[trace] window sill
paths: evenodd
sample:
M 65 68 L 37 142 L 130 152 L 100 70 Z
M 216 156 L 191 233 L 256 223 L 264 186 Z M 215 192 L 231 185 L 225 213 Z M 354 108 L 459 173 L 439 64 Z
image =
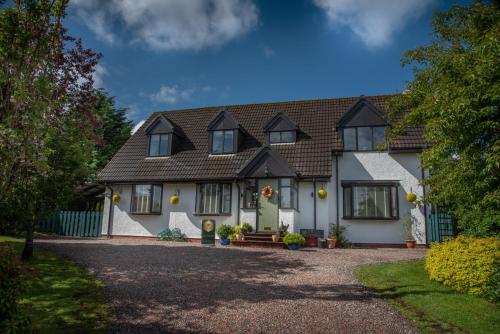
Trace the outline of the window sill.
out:
M 148 216 L 146 215 L 155 216 L 159 216 L 163 214 L 161 213 L 141 213 L 133 212 L 129 212 L 129 214 L 134 215 L 143 215 Z
M 193 213 L 194 216 L 230 216 L 233 214 L 229 213 Z
M 169 155 L 165 156 L 148 156 L 144 159 L 148 160 L 152 160 L 165 159 L 172 157 Z
M 292 145 L 296 143 L 297 142 L 285 142 L 281 143 L 270 143 L 270 145 Z
M 372 217 L 342 217 L 343 220 L 351 220 L 358 221 L 369 220 L 388 221 L 395 221 L 399 220 L 399 217 L 394 218 L 390 218 Z
M 237 153 L 211 153 L 210 152 L 209 157 L 231 157 L 235 155 Z

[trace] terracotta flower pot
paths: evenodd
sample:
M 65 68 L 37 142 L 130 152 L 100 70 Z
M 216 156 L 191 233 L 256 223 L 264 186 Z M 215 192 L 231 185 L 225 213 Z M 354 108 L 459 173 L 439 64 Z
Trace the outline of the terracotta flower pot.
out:
M 334 249 L 336 246 L 336 239 L 327 239 L 328 249 Z
M 318 238 L 314 236 L 309 236 L 305 237 L 306 242 L 305 246 L 308 247 L 318 247 Z
M 406 246 L 408 248 L 415 248 L 416 242 L 415 240 L 405 240 Z
M 277 234 L 273 234 L 272 237 L 272 241 L 275 242 L 279 242 L 280 236 Z

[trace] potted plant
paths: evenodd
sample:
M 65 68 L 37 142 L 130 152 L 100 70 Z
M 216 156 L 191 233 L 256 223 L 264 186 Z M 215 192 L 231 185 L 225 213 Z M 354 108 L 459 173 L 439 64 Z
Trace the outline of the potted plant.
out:
M 302 235 L 295 233 L 287 233 L 283 239 L 283 243 L 291 250 L 296 250 L 298 249 L 305 244 L 305 239 Z
M 252 232 L 253 232 L 253 226 L 248 223 L 243 223 L 241 226 L 241 233 L 244 235 L 246 235 Z
M 409 248 L 415 248 L 416 242 L 413 236 L 413 228 L 414 220 L 413 215 L 409 214 L 402 219 L 402 223 L 404 227 L 405 239 L 406 247 Z
M 233 229 L 233 232 L 235 236 L 235 240 L 237 240 L 239 241 L 244 239 L 244 235 L 242 231 L 242 227 L 240 225 L 236 225 Z
M 272 234 L 272 241 L 275 242 L 279 242 L 280 238 L 280 235 L 278 234 Z
M 234 231 L 233 227 L 228 225 L 222 224 L 217 227 L 217 231 L 216 231 L 219 236 L 220 240 L 220 244 L 225 246 L 230 244 L 230 241 L 229 236 L 234 233 Z
M 273 242 L 277 242 L 287 234 L 287 232 L 289 225 L 284 225 L 282 220 L 277 233 L 272 235 L 272 238 Z
M 337 239 L 336 235 L 334 231 L 330 231 L 327 240 L 327 245 L 328 249 L 334 249 L 336 245 Z

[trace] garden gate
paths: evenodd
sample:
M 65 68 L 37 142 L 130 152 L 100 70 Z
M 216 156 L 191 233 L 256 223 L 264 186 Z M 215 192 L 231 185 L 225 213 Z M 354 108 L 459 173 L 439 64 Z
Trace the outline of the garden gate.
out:
M 456 223 L 455 219 L 451 216 L 449 208 L 442 206 L 432 206 L 430 212 L 428 219 L 429 225 L 429 242 L 441 242 L 453 237 L 457 235 Z

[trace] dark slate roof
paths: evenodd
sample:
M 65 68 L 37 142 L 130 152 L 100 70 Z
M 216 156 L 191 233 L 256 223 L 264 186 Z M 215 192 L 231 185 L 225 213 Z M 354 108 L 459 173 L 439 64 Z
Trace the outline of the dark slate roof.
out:
M 239 105 L 190 109 L 153 113 L 145 123 L 125 144 L 99 174 L 99 180 L 107 182 L 159 181 L 187 181 L 217 179 L 234 179 L 238 177 L 238 172 L 254 156 L 261 147 L 267 144 L 264 129 L 269 120 L 278 113 L 283 113 L 298 126 L 297 142 L 293 144 L 284 144 L 272 146 L 297 172 L 302 177 L 330 177 L 332 172 L 332 151 L 342 151 L 343 147 L 341 138 L 337 132 L 337 120 L 358 101 L 359 97 Z M 229 111 L 234 119 L 245 132 L 245 138 L 238 153 L 234 155 L 222 156 L 210 156 L 208 148 L 208 125 L 221 110 Z M 185 136 L 175 150 L 175 154 L 166 158 L 147 158 L 148 137 L 143 131 L 161 114 L 181 129 Z M 389 150 L 413 150 L 422 148 L 424 144 L 420 130 L 414 128 L 392 142 Z M 366 96 L 365 98 L 385 112 L 384 103 L 390 96 Z

